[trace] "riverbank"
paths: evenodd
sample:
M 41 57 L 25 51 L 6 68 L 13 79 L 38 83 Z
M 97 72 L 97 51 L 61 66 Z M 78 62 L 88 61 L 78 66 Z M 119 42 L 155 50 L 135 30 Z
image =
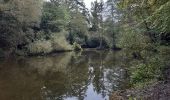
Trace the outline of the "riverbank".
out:
M 165 80 L 163 81 L 159 81 L 149 85 L 146 87 L 138 89 L 140 88 L 138 88 L 128 89 L 124 91 L 118 91 L 113 93 L 111 97 L 111 100 L 169 100 L 170 96 L 170 68 L 168 68 L 164 73 Z

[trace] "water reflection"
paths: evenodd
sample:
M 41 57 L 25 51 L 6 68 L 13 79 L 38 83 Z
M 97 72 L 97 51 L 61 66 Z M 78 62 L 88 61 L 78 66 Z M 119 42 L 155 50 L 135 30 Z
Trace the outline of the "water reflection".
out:
M 44 57 L 35 57 L 20 59 L 13 59 L 6 61 L 1 61 L 0 66 L 0 100 L 109 100 L 109 96 L 113 90 L 121 90 L 127 88 L 128 84 L 128 77 L 125 65 L 128 63 L 124 58 L 119 52 L 101 51 L 85 51 L 81 53 L 68 52 L 70 53 L 62 53 L 48 56 Z

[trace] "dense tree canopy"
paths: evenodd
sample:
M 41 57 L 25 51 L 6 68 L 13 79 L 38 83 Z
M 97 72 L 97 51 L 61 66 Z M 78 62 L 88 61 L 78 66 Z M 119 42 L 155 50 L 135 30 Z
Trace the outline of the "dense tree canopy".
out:
M 0 47 L 4 49 L 15 48 L 20 44 L 22 44 L 26 42 L 30 42 L 34 37 L 34 29 L 37 29 L 39 26 L 40 19 L 42 6 L 42 1 L 40 0 L 26 0 L 22 1 L 18 0 L 2 0 L 0 6 L 0 34 Z
M 42 15 L 41 26 L 42 29 L 46 29 L 46 31 L 57 32 L 59 32 L 63 30 L 68 25 L 70 18 L 70 17 L 69 13 L 65 7 L 64 5 L 64 7 L 60 6 L 57 6 L 57 5 L 50 2 L 45 2 L 47 3 L 44 3 L 43 11 Z
M 55 36 L 62 36 L 62 40 L 71 44 L 78 44 L 83 47 L 89 48 L 125 48 L 131 46 L 130 48 L 133 48 L 139 45 L 138 43 L 142 44 L 146 40 L 152 43 L 163 44 L 169 45 L 170 35 L 169 25 L 170 23 L 170 15 L 169 11 L 170 5 L 170 0 L 157 1 L 159 0 L 143 0 L 139 1 L 135 0 L 107 0 L 105 3 L 103 0 L 97 1 L 92 2 L 92 6 L 90 10 L 86 8 L 86 6 L 83 0 L 52 0 L 48 1 L 36 0 L 26 0 L 22 1 L 18 0 L 1 0 L 0 9 L 0 46 L 2 50 L 11 49 L 11 52 L 19 50 L 26 52 L 29 46 L 26 45 L 37 43 L 37 41 L 46 41 L 51 42 L 54 38 L 60 40 L 61 38 Z M 127 38 L 131 38 L 134 35 L 135 39 L 129 42 Z M 139 40 L 138 42 L 135 40 Z

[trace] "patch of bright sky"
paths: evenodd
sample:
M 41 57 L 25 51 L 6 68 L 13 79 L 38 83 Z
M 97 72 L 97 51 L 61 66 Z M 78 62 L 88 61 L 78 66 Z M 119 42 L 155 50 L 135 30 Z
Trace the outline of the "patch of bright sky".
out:
M 95 0 L 84 0 L 86 6 L 89 10 L 91 7 L 91 2 L 97 1 Z M 108 0 L 103 0 L 105 2 Z M 101 0 L 96 0 L 99 1 Z
M 89 10 L 91 7 L 91 2 L 97 1 L 95 0 L 84 0 L 86 6 Z M 103 0 L 105 2 L 108 0 Z M 46 1 L 50 1 L 48 0 L 43 0 Z M 96 0 L 99 1 L 101 0 Z

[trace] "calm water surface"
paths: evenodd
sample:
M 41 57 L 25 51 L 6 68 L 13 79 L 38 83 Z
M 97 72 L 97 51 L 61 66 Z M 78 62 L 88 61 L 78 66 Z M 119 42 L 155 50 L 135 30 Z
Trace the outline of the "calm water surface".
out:
M 6 60 L 0 60 L 0 100 L 109 100 L 109 96 L 113 91 L 126 89 L 128 86 L 128 80 L 127 65 L 128 61 L 118 52 L 104 51 L 86 51 L 79 53 L 71 52 L 65 53 L 55 54 L 47 56 L 37 57 L 22 58 L 18 58 Z

